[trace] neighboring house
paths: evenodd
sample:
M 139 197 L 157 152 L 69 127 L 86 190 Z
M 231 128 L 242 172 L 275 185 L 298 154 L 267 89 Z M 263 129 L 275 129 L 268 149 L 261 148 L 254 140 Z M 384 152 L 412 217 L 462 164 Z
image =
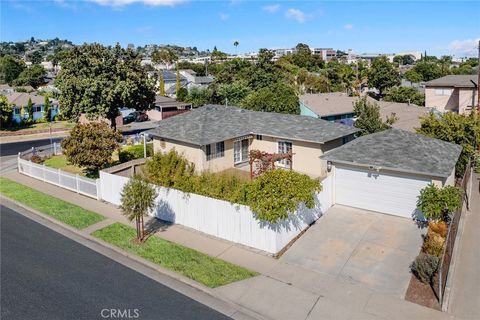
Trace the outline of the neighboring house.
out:
M 156 121 L 165 119 L 178 114 L 183 113 L 191 109 L 192 105 L 189 103 L 179 102 L 174 99 L 158 95 L 155 98 L 154 107 L 152 110 L 148 110 L 147 114 L 150 119 Z
M 434 108 L 441 112 L 452 111 L 462 114 L 471 112 L 473 106 L 478 106 L 477 101 L 478 80 L 476 75 L 450 75 L 427 82 L 426 84 L 425 95 L 425 106 Z
M 212 76 L 197 76 L 195 71 L 194 71 L 190 69 L 185 69 L 187 70 L 181 70 L 179 71 L 181 75 L 185 77 L 188 81 L 187 88 L 189 89 L 193 87 L 197 87 L 202 88 L 206 87 L 215 80 Z
M 176 71 L 161 70 L 162 75 L 164 80 L 164 85 L 165 93 L 168 95 L 175 95 L 176 93 Z M 182 75 L 180 73 L 180 83 L 181 87 L 187 87 L 189 81 Z M 157 78 L 157 88 L 159 84 L 158 79 Z
M 293 170 L 315 177 L 326 176 L 326 162 L 318 158 L 325 152 L 340 146 L 353 139 L 357 129 L 344 125 L 304 116 L 252 111 L 229 106 L 213 105 L 207 105 L 191 111 L 159 122 L 157 127 L 147 132 L 154 140 L 154 152 L 167 152 L 173 149 L 195 164 L 196 170 L 217 172 L 236 167 L 243 167 L 249 164 L 249 150 L 258 150 L 270 153 L 282 153 L 293 152 L 292 165 Z M 280 167 L 290 168 L 290 162 L 285 159 L 276 164 Z
M 431 182 L 440 187 L 454 184 L 455 165 L 462 149 L 459 145 L 397 129 L 390 129 L 384 131 L 360 137 L 351 142 L 324 154 L 321 158 L 330 162 L 332 172 L 334 176 L 335 193 L 335 203 L 409 218 L 416 217 L 421 218 L 417 210 L 417 200 L 421 190 Z
M 13 93 L 14 91 L 15 93 L 15 89 L 7 84 L 1 84 L 0 87 L 0 94 L 4 95 L 8 95 Z
M 9 102 L 14 105 L 13 110 L 13 120 L 19 123 L 21 119 L 20 116 L 22 106 L 24 109 L 24 116 L 26 120 L 29 116 L 27 106 L 29 99 L 31 99 L 33 106 L 33 120 L 43 119 L 44 107 L 44 97 L 39 95 L 30 93 L 22 92 L 14 92 L 6 96 Z M 59 104 L 57 100 L 50 98 L 51 106 L 51 120 L 59 113 Z
M 354 104 L 360 97 L 351 97 L 343 93 L 335 92 L 333 93 L 311 94 L 305 94 L 300 97 L 300 106 L 301 114 L 306 116 L 317 117 L 325 120 L 353 124 L 354 120 Z M 394 113 L 398 119 L 393 125 L 393 127 L 410 131 L 415 131 L 415 128 L 420 127 L 420 118 L 431 112 L 431 109 L 417 106 L 413 104 L 379 101 L 367 96 L 367 100 L 372 103 L 376 103 L 380 108 L 380 116 L 384 119 Z M 345 121 L 352 119 L 353 121 Z

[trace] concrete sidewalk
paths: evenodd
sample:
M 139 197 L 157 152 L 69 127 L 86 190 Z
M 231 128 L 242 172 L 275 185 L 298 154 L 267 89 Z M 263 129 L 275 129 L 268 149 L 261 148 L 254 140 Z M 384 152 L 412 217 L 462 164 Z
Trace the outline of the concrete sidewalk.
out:
M 472 177 L 472 185 L 470 209 L 464 213 L 463 230 L 460 230 L 461 234 L 460 241 L 456 245 L 458 249 L 456 257 L 454 262 L 455 266 L 452 277 L 452 286 L 448 308 L 448 312 L 454 315 L 467 319 L 480 319 L 480 254 L 480 232 L 480 196 L 479 183 L 480 175 L 475 173 Z
M 417 305 L 406 301 L 397 295 L 391 295 L 376 291 L 354 280 L 315 271 L 290 264 L 282 259 L 278 260 L 259 252 L 176 225 L 162 225 L 157 234 L 161 237 L 258 272 L 263 275 L 214 289 L 217 295 L 270 319 L 390 319 L 455 319 L 451 315 Z M 8 173 L 5 177 L 105 216 L 112 222 L 118 221 L 123 223 L 130 224 L 116 207 L 17 173 Z M 106 222 L 102 222 L 94 226 L 90 226 L 88 232 L 103 227 Z

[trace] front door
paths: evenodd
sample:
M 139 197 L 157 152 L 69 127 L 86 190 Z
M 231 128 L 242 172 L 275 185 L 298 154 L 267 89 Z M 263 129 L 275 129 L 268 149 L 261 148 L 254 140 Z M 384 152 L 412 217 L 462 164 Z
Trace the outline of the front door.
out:
M 249 143 L 248 139 L 242 139 L 244 140 L 239 140 L 234 142 L 234 164 L 236 164 L 247 161 L 248 159 L 248 149 Z

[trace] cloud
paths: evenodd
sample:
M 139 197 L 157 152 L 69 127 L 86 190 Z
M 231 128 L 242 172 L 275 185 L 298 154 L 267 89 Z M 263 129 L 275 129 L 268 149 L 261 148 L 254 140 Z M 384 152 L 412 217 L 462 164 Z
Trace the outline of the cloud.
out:
M 347 30 L 352 30 L 354 28 L 353 24 L 346 24 L 342 27 Z
M 478 46 L 478 42 L 480 38 L 476 38 L 478 39 L 456 40 L 455 40 L 449 43 L 448 47 L 455 55 L 466 56 L 474 56 L 477 54 Z
M 269 5 L 262 7 L 262 10 L 267 12 L 271 14 L 275 13 L 279 10 L 280 6 L 279 4 L 272 4 L 274 5 Z
M 285 16 L 290 19 L 293 19 L 300 23 L 304 23 L 307 19 L 308 18 L 307 15 L 300 10 L 291 8 L 292 9 L 288 9 L 285 13 Z
M 230 16 L 228 15 L 230 14 L 223 13 L 219 13 L 219 16 L 222 21 L 224 21 L 228 20 Z
M 75 10 L 78 9 L 77 6 L 76 2 L 70 1 L 70 2 L 66 0 L 54 0 L 54 2 L 58 5 L 63 8 L 71 9 Z
M 128 5 L 136 3 L 140 3 L 145 5 L 154 6 L 173 6 L 186 2 L 186 0 L 87 0 L 101 5 L 115 7 L 119 7 Z

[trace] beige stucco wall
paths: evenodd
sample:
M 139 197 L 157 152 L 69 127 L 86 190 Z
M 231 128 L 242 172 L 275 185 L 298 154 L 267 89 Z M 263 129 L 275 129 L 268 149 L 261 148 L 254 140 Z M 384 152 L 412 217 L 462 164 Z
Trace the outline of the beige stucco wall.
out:
M 432 107 L 442 112 L 449 111 L 458 111 L 458 104 L 459 94 L 458 89 L 450 88 L 447 87 L 443 88 L 430 87 L 425 89 L 425 107 Z M 451 90 L 451 95 L 437 95 L 436 92 L 437 89 L 442 89 Z
M 477 92 L 473 89 L 463 88 L 459 90 L 459 113 L 463 113 L 462 114 L 466 112 L 467 107 L 471 107 L 472 105 L 476 106 L 477 102 L 475 92 Z M 468 112 L 470 111 L 469 109 Z
M 154 153 L 161 152 L 166 153 L 172 150 L 174 150 L 178 153 L 182 155 L 191 162 L 195 164 L 195 169 L 198 173 L 203 170 L 203 158 L 204 154 L 202 150 L 197 146 L 187 144 L 175 141 L 171 141 L 167 139 L 163 139 L 163 142 L 159 139 L 154 139 L 153 142 Z
M 202 147 L 203 166 L 203 170 L 208 170 L 212 172 L 217 172 L 225 170 L 234 167 L 234 162 L 233 149 L 234 139 L 230 140 L 224 141 L 224 148 L 225 146 L 224 156 L 219 158 L 211 159 L 207 161 L 206 158 L 206 148 Z
M 455 186 L 455 168 L 454 168 L 449 176 L 449 177 L 443 179 L 439 178 L 434 178 L 432 179 L 432 183 L 438 187 L 453 186 Z

